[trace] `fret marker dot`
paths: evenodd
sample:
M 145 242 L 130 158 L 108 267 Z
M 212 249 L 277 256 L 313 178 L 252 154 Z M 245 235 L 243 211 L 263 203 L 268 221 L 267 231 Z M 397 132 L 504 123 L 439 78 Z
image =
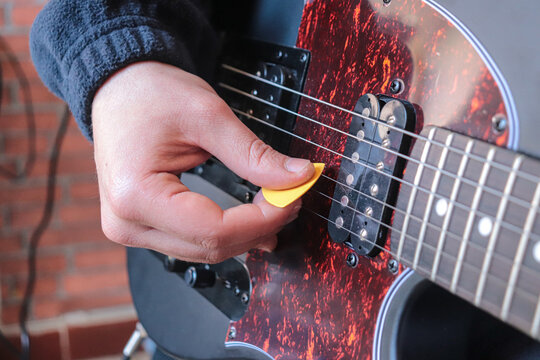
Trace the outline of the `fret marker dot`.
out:
M 540 263 L 540 242 L 537 242 L 534 247 L 533 250 L 533 256 L 536 262 Z
M 436 204 L 435 210 L 436 210 L 437 215 L 441 216 L 441 217 L 445 215 L 447 213 L 448 207 L 448 202 L 444 199 L 439 199 Z
M 481 235 L 485 237 L 489 235 L 491 232 L 493 227 L 493 223 L 491 219 L 487 217 L 484 217 L 479 221 L 478 226 L 478 230 L 480 234 Z

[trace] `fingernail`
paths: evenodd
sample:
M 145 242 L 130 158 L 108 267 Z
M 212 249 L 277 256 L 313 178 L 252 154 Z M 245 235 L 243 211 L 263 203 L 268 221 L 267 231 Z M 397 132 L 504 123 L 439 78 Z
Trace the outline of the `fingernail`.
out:
M 285 166 L 286 168 L 289 172 L 293 172 L 295 173 L 300 172 L 312 163 L 309 160 L 297 158 L 289 158 L 286 162 Z

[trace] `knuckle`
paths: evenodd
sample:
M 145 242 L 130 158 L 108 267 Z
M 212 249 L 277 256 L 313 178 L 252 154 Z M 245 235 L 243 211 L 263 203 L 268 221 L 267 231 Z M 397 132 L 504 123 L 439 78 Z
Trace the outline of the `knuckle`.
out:
M 135 218 L 136 213 L 134 210 L 134 199 L 136 195 L 136 191 L 132 185 L 129 184 L 124 186 L 115 185 L 110 187 L 106 190 L 106 197 L 110 208 L 113 213 L 120 218 L 130 220 Z
M 222 247 L 223 241 L 217 236 L 209 236 L 209 237 L 202 239 L 200 243 L 202 248 L 208 251 L 212 252 L 218 250 Z
M 226 260 L 227 256 L 223 251 L 217 249 L 212 251 L 207 251 L 205 255 L 205 262 L 210 264 L 214 264 L 222 262 Z
M 227 105 L 220 97 L 215 94 L 206 92 L 197 96 L 197 100 L 192 103 L 195 111 L 205 118 L 215 118 L 216 114 L 220 114 L 225 112 L 229 110 Z
M 268 162 L 274 151 L 271 147 L 259 139 L 255 139 L 250 145 L 249 150 L 248 166 L 252 167 L 258 167 Z
M 101 224 L 102 230 L 105 236 L 112 241 L 125 246 L 134 246 L 135 242 L 134 238 L 129 231 L 116 220 L 115 221 L 114 216 L 108 216 L 104 215 L 101 220 Z

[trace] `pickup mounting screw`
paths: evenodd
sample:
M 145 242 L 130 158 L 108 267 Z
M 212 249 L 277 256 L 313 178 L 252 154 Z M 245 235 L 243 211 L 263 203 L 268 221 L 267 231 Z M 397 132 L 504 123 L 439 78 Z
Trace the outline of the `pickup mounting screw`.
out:
M 232 339 L 236 338 L 237 332 L 235 327 L 233 326 L 231 326 L 229 330 L 229 338 Z
M 384 138 L 382 141 L 382 147 L 387 148 L 390 146 L 390 140 L 388 138 Z
M 276 58 L 279 59 L 281 59 L 283 57 L 283 53 L 280 49 L 276 54 Z
M 354 268 L 357 266 L 358 262 L 358 256 L 356 255 L 357 254 L 352 252 L 348 254 L 346 258 L 346 263 L 349 267 Z
M 243 304 L 247 304 L 249 301 L 249 295 L 245 292 L 241 294 L 240 299 Z
M 390 83 L 389 87 L 389 91 L 393 94 L 398 94 L 402 92 L 404 88 L 404 84 L 402 80 L 400 79 L 395 79 Z
M 396 121 L 396 117 L 393 115 L 391 115 L 388 117 L 387 124 L 392 126 L 394 125 Z
M 501 114 L 497 114 L 493 116 L 492 121 L 492 127 L 494 132 L 498 134 L 499 134 L 505 131 L 507 126 L 507 120 L 505 116 Z
M 394 259 L 391 259 L 388 263 L 388 269 L 392 274 L 396 274 L 398 272 L 399 266 L 398 262 Z
M 304 63 L 305 62 L 307 61 L 308 57 L 306 53 L 302 53 L 300 56 L 300 62 Z
M 381 160 L 381 162 L 379 162 L 376 164 L 376 168 L 380 171 L 382 171 L 384 168 L 384 164 Z
M 258 95 L 258 91 L 255 89 L 254 88 L 251 92 L 252 95 L 257 96 Z

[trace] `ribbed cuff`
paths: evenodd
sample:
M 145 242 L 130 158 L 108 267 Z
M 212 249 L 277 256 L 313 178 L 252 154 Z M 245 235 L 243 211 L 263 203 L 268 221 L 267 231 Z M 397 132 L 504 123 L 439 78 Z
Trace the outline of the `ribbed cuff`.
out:
M 80 38 L 74 43 L 61 61 L 62 67 L 61 71 L 65 74 L 63 87 L 65 91 L 65 98 L 83 134 L 92 141 L 91 107 L 94 96 L 101 85 L 115 72 L 132 63 L 148 60 L 158 61 L 176 66 L 188 71 L 194 72 L 194 65 L 185 46 L 167 31 L 159 28 L 158 24 L 153 20 L 139 17 L 126 17 L 96 26 L 94 31 Z

